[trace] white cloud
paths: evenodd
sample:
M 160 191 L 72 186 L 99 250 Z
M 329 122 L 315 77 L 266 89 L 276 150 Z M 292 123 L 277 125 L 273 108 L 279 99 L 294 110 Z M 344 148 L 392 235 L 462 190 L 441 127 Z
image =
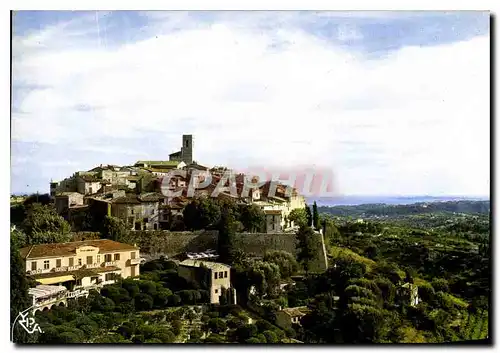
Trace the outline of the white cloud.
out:
M 429 47 L 406 47 L 384 58 L 371 60 L 314 36 L 286 21 L 276 30 L 255 30 L 250 14 L 244 23 L 221 19 L 216 24 L 200 26 L 184 12 L 169 21 L 168 28 L 181 26 L 186 29 L 167 33 L 157 13 L 147 33 L 156 33 L 146 40 L 117 47 L 98 46 L 94 37 L 71 34 L 83 33 L 81 27 L 69 24 L 61 25 L 22 38 L 14 37 L 13 53 L 24 53 L 14 58 L 14 87 L 21 84 L 36 87 L 27 92 L 13 115 L 12 134 L 14 141 L 40 142 L 89 148 L 86 143 L 90 139 L 103 141 L 101 148 L 108 151 L 128 150 L 128 146 L 105 142 L 108 137 L 136 138 L 139 131 L 153 131 L 169 136 L 174 132 L 195 134 L 195 159 L 211 164 L 231 164 L 238 167 L 259 163 L 271 166 L 315 165 L 332 167 L 338 179 L 339 193 L 351 194 L 489 194 L 489 37 L 477 37 L 467 41 Z M 158 158 L 178 149 L 180 137 L 175 134 L 173 139 L 164 139 L 164 151 L 137 151 Z M 338 34 L 360 40 L 354 28 Z M 94 164 L 108 163 L 97 159 Z

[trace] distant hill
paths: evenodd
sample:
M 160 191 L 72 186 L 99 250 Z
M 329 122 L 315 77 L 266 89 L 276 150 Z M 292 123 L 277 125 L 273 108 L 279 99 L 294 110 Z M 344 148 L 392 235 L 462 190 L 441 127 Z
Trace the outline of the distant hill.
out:
M 342 196 L 334 197 L 312 198 L 306 198 L 309 205 L 316 201 L 318 206 L 332 206 L 353 205 L 376 204 L 401 205 L 425 202 L 435 202 L 458 201 L 489 201 L 489 197 L 461 196 L 381 196 L 359 196 Z
M 330 206 L 319 206 L 317 210 L 321 213 L 325 213 L 336 216 L 366 217 L 381 216 L 399 216 L 423 214 L 434 213 L 456 213 L 479 214 L 490 214 L 490 201 L 457 200 L 459 201 L 420 202 L 411 204 L 372 204 L 352 205 Z

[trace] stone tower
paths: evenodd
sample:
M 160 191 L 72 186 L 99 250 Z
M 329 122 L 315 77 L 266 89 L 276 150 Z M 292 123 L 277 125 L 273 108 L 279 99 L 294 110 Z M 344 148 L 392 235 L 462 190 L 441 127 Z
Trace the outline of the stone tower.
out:
M 182 138 L 181 159 L 183 161 L 188 165 L 192 163 L 193 161 L 193 139 L 192 135 L 183 135 Z

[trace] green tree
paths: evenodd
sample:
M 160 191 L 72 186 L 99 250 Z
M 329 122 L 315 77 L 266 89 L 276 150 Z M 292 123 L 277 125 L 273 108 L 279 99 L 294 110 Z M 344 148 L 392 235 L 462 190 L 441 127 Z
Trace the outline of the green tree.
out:
M 279 267 L 281 278 L 285 279 L 297 273 L 299 269 L 299 265 L 296 260 L 294 256 L 290 253 L 285 251 L 279 250 L 275 250 L 271 251 L 267 251 L 263 259 L 266 262 L 270 262 L 275 264 Z
M 265 223 L 265 215 L 261 208 L 254 204 L 249 205 L 245 205 L 241 206 L 240 215 L 240 220 L 243 225 L 245 231 L 252 232 L 260 231 L 263 227 Z
M 71 228 L 68 222 L 62 217 L 57 214 L 54 208 L 50 205 L 33 204 L 28 210 L 26 217 L 22 224 L 22 228 L 26 234 L 27 240 L 27 244 L 34 245 L 34 244 L 55 243 L 67 242 L 71 240 L 71 236 L 70 234 Z
M 154 302 L 153 298 L 149 295 L 144 293 L 139 293 L 134 299 L 134 303 L 136 310 L 151 310 L 153 307 Z
M 305 208 L 297 208 L 292 210 L 288 216 L 289 220 L 294 222 L 294 225 L 299 226 L 306 226 L 308 220 L 306 210 Z
M 103 226 L 101 232 L 103 238 L 111 239 L 111 240 L 123 242 L 127 242 L 128 238 L 129 232 L 130 227 L 127 226 L 126 222 L 119 218 L 110 216 L 106 216 L 104 220 Z
M 267 330 L 263 332 L 264 337 L 265 336 L 267 344 L 268 343 L 277 343 L 279 342 L 277 336 L 275 332 L 270 330 Z
M 212 198 L 205 198 L 201 199 L 194 199 L 184 208 L 183 213 L 183 220 L 185 225 L 187 229 L 192 230 L 206 229 L 217 224 L 221 217 L 221 207 L 217 201 Z
M 300 227 L 297 233 L 297 256 L 298 260 L 302 265 L 307 274 L 311 267 L 312 260 L 314 260 L 317 248 L 314 238 L 315 235 L 313 230 L 309 227 Z
M 441 292 L 450 293 L 448 281 L 446 279 L 442 278 L 436 278 L 431 282 L 432 286 L 436 292 L 443 291 Z
M 213 318 L 208 321 L 207 326 L 212 332 L 219 333 L 226 331 L 227 327 L 226 322 L 223 320 L 219 318 Z
M 222 263 L 232 264 L 234 259 L 235 245 L 235 220 L 232 214 L 226 209 L 224 209 L 219 223 L 218 230 L 219 231 L 218 238 L 218 247 L 219 261 L 224 262 Z
M 182 321 L 178 319 L 174 320 L 173 320 L 171 324 L 172 326 L 172 332 L 177 336 L 180 334 L 183 326 Z
M 170 330 L 162 327 L 163 328 L 159 328 L 154 335 L 155 338 L 160 340 L 162 344 L 163 343 L 171 343 L 175 342 L 175 337 L 174 333 Z
M 337 227 L 333 221 L 333 220 L 327 218 L 323 220 L 323 226 L 325 230 L 324 236 L 325 240 L 326 243 L 332 246 L 338 244 L 341 240 L 341 236 L 340 232 Z
M 257 344 L 262 343 L 259 339 L 255 337 L 252 337 L 250 338 L 246 340 L 245 339 L 245 343 L 252 344 Z
M 33 194 L 27 197 L 23 203 L 23 206 L 27 207 L 27 208 L 36 203 L 37 204 L 46 205 L 50 205 L 52 201 L 52 199 L 49 194 L 40 194 L 36 193 L 38 194 Z
M 259 295 L 262 296 L 266 294 L 272 296 L 276 295 L 278 290 L 281 277 L 280 273 L 279 268 L 275 263 L 271 263 L 263 261 L 255 261 L 251 263 L 251 268 L 249 269 L 249 273 L 250 283 L 255 286 Z
M 306 216 L 307 226 L 310 227 L 313 225 L 313 218 L 311 212 L 311 211 L 308 205 L 306 205 L 305 208 Z
M 256 325 L 252 324 L 246 324 L 236 329 L 235 334 L 238 340 L 238 342 L 242 343 L 244 342 L 251 337 L 255 336 L 258 332 Z
M 316 201 L 314 201 L 313 206 L 313 213 L 312 218 L 314 229 L 319 230 L 320 226 L 319 217 L 319 215 L 317 207 Z

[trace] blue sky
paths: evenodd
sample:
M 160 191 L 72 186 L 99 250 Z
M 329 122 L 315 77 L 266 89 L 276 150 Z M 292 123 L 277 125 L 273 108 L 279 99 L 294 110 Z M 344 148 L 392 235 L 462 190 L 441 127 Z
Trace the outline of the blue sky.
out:
M 489 195 L 489 14 L 482 12 L 193 12 L 40 12 L 15 12 L 13 33 L 12 192 L 47 192 L 49 180 L 60 180 L 78 170 L 86 170 L 100 164 L 131 164 L 140 159 L 163 159 L 179 148 L 181 133 L 195 134 L 195 160 L 210 165 L 225 164 L 239 169 L 254 165 L 272 168 L 310 165 L 333 170 L 338 194 L 431 195 Z

